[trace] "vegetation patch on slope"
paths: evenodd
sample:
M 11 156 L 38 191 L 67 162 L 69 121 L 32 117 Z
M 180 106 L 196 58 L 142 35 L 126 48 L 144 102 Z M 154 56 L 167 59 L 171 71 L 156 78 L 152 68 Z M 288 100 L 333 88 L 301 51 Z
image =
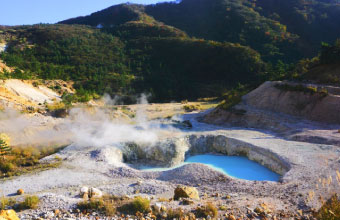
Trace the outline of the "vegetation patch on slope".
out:
M 55 158 L 55 161 L 51 163 L 41 163 L 39 160 L 47 156 L 56 153 L 63 148 L 57 147 L 40 148 L 30 147 L 23 147 L 25 148 L 17 147 L 10 147 L 7 135 L 1 133 L 0 146 L 0 178 L 4 178 L 14 176 L 22 175 L 22 174 L 40 170 L 44 170 L 57 167 L 61 164 L 61 158 Z

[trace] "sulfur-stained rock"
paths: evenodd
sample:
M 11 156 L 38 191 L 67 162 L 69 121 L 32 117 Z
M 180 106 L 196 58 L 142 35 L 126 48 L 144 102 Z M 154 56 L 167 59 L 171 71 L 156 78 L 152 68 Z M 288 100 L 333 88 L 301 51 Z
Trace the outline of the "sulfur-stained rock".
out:
M 13 210 L 2 210 L 0 213 L 0 220 L 20 220 L 17 215 L 15 211 Z
M 17 195 L 23 195 L 24 194 L 24 190 L 22 189 L 18 189 L 17 191 Z
M 177 200 L 181 198 L 188 198 L 195 199 L 199 200 L 199 194 L 196 188 L 195 187 L 179 186 L 175 189 L 174 194 L 174 200 Z
M 236 219 L 234 215 L 231 214 L 228 216 L 228 220 L 236 220 Z

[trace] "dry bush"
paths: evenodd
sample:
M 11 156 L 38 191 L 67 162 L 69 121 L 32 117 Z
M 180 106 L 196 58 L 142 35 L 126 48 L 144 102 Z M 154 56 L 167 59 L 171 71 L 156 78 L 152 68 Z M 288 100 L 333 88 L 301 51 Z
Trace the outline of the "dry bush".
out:
M 171 200 L 169 198 L 165 198 L 162 197 L 158 198 L 158 201 L 161 202 L 168 202 Z
M 77 206 L 80 210 L 87 212 L 97 211 L 98 212 L 104 212 L 106 216 L 112 216 L 116 213 L 116 209 L 115 205 L 113 201 L 108 199 L 103 199 L 103 198 L 101 199 L 92 199 L 88 201 L 83 201 L 78 203 Z
M 106 216 L 113 216 L 116 212 L 116 208 L 113 201 L 111 200 L 104 200 L 104 205 L 103 203 L 104 209 L 104 213 L 105 211 Z
M 128 197 L 120 197 L 108 195 L 104 195 L 102 198 L 98 199 L 92 199 L 84 201 L 78 203 L 77 206 L 80 210 L 87 212 L 90 212 L 95 211 L 105 213 L 106 216 L 112 216 L 117 213 L 116 212 L 117 210 L 123 213 L 127 213 L 134 214 L 137 212 L 146 211 L 150 206 L 150 201 L 146 199 L 139 197 L 134 198 L 136 199 L 132 199 Z
M 209 202 L 204 206 L 202 207 L 197 207 L 195 211 L 197 217 L 206 218 L 208 217 L 206 216 L 209 216 L 213 218 L 217 217 L 218 213 L 218 210 L 215 205 Z
M 325 203 L 315 215 L 315 217 L 319 220 L 336 220 L 340 219 L 340 201 L 337 195 L 338 194 L 335 194 Z
M 185 216 L 184 212 L 181 208 L 173 209 L 171 209 L 171 208 L 167 210 L 167 219 L 171 220 L 174 219 L 181 219 Z
M 87 201 L 83 201 L 78 203 L 77 206 L 80 210 L 87 212 L 96 211 L 100 212 L 104 212 L 106 216 L 113 216 L 116 212 L 116 208 L 114 202 L 108 198 L 102 198 L 100 199 L 92 199 Z
M 77 205 L 78 208 L 83 211 L 88 212 L 94 211 L 101 212 L 105 213 L 106 216 L 112 216 L 116 213 L 117 209 L 119 212 L 133 214 L 139 213 L 143 213 L 147 212 L 150 208 L 150 202 L 147 198 L 137 197 L 133 198 L 135 199 L 131 199 L 127 197 L 119 197 L 106 195 L 102 197 L 104 198 L 98 199 L 92 199 L 80 202 Z
M 191 112 L 193 111 L 200 110 L 202 109 L 200 104 L 186 104 L 188 105 L 184 105 L 183 108 L 186 112 Z
M 90 211 L 98 211 L 102 209 L 104 203 L 102 199 L 92 199 L 88 200 L 85 200 L 77 204 L 78 209 L 82 210 L 83 211 L 89 212 Z
M 150 208 L 150 200 L 146 199 L 148 198 L 143 198 L 139 196 L 137 196 L 131 201 L 119 207 L 119 210 L 122 212 L 127 213 L 134 214 L 138 212 L 140 213 L 144 213 L 148 211 Z
M 54 102 L 50 104 L 46 104 L 46 107 L 50 112 L 62 109 L 66 109 L 66 106 L 64 102 Z

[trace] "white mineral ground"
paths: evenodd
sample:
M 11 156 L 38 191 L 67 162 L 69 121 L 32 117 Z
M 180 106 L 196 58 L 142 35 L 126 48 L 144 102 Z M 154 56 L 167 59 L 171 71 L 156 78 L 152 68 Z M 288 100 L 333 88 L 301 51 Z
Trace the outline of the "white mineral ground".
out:
M 239 212 L 246 213 L 247 206 L 254 208 L 264 202 L 274 211 L 295 212 L 299 209 L 320 208 L 319 196 L 326 198 L 340 190 L 335 171 L 340 170 L 340 150 L 337 146 L 291 141 L 263 131 L 239 128 L 228 128 L 200 123 L 195 119 L 202 114 L 195 113 L 184 115 L 183 119 L 192 121 L 193 128 L 189 130 L 184 130 L 168 127 L 163 128 L 160 121 L 149 121 L 142 114 L 149 111 L 145 108 L 151 106 L 155 109 L 163 105 L 150 105 L 142 104 L 142 113 L 137 114 L 137 122 L 123 122 L 109 117 L 102 110 L 95 114 L 88 114 L 81 110 L 74 109 L 67 119 L 56 119 L 39 115 L 31 117 L 22 116 L 14 117 L 9 121 L 1 120 L 2 129 L 7 128 L 10 133 L 15 131 L 8 125 L 13 123 L 22 137 L 18 142 L 26 141 L 35 144 L 34 140 L 38 140 L 42 143 L 54 142 L 60 140 L 73 143 L 57 154 L 43 159 L 43 161 L 52 161 L 57 155 L 63 159 L 62 165 L 57 168 L 40 172 L 28 174 L 1 181 L 0 185 L 3 195 L 12 195 L 20 188 L 24 189 L 26 194 L 37 194 L 43 199 L 38 210 L 69 209 L 74 208 L 75 204 L 81 200 L 78 195 L 80 186 L 89 186 L 98 188 L 107 194 L 134 196 L 137 190 L 139 195 L 157 198 L 164 197 L 168 198 L 172 197 L 174 188 L 179 184 L 195 186 L 203 199 L 190 206 L 182 206 L 188 209 L 211 200 L 218 204 L 222 204 L 235 213 Z M 171 170 L 162 172 L 145 172 L 137 170 L 122 162 L 122 153 L 126 153 L 123 142 L 133 142 L 145 147 L 146 154 L 150 153 L 149 158 L 172 155 L 178 155 L 169 162 L 177 163 L 183 159 L 185 152 L 194 147 L 196 151 L 209 152 L 225 152 L 231 153 L 242 149 L 247 152 L 250 159 L 254 159 L 277 171 L 289 171 L 284 173 L 280 182 L 254 181 L 249 181 L 231 178 L 204 165 L 196 164 L 191 164 Z M 178 207 L 178 202 L 174 201 L 166 204 L 173 207 Z M 173 108 L 179 108 L 181 104 L 172 104 Z M 174 149 L 168 150 L 171 143 L 175 145 Z M 158 146 L 165 151 L 154 151 Z M 220 197 L 212 197 L 215 193 L 220 193 Z M 205 151 L 199 148 L 205 144 Z M 230 195 L 232 199 L 221 198 Z M 141 184 L 134 184 L 141 179 Z M 158 202 L 155 198 L 151 203 Z M 156 156 L 151 154 L 156 152 Z M 133 109 L 139 106 L 135 105 Z

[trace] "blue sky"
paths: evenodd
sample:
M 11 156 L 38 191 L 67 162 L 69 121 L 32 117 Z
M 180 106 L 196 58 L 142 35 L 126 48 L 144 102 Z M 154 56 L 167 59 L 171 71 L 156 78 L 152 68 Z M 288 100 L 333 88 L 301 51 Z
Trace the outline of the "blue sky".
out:
M 132 3 L 147 4 L 153 4 L 159 2 L 163 2 L 167 0 L 1 0 L 0 15 L 0 25 L 19 25 L 26 24 L 49 23 L 55 23 L 59 21 L 74 17 L 86 15 L 103 9 L 116 4 L 124 3 L 128 1 Z

